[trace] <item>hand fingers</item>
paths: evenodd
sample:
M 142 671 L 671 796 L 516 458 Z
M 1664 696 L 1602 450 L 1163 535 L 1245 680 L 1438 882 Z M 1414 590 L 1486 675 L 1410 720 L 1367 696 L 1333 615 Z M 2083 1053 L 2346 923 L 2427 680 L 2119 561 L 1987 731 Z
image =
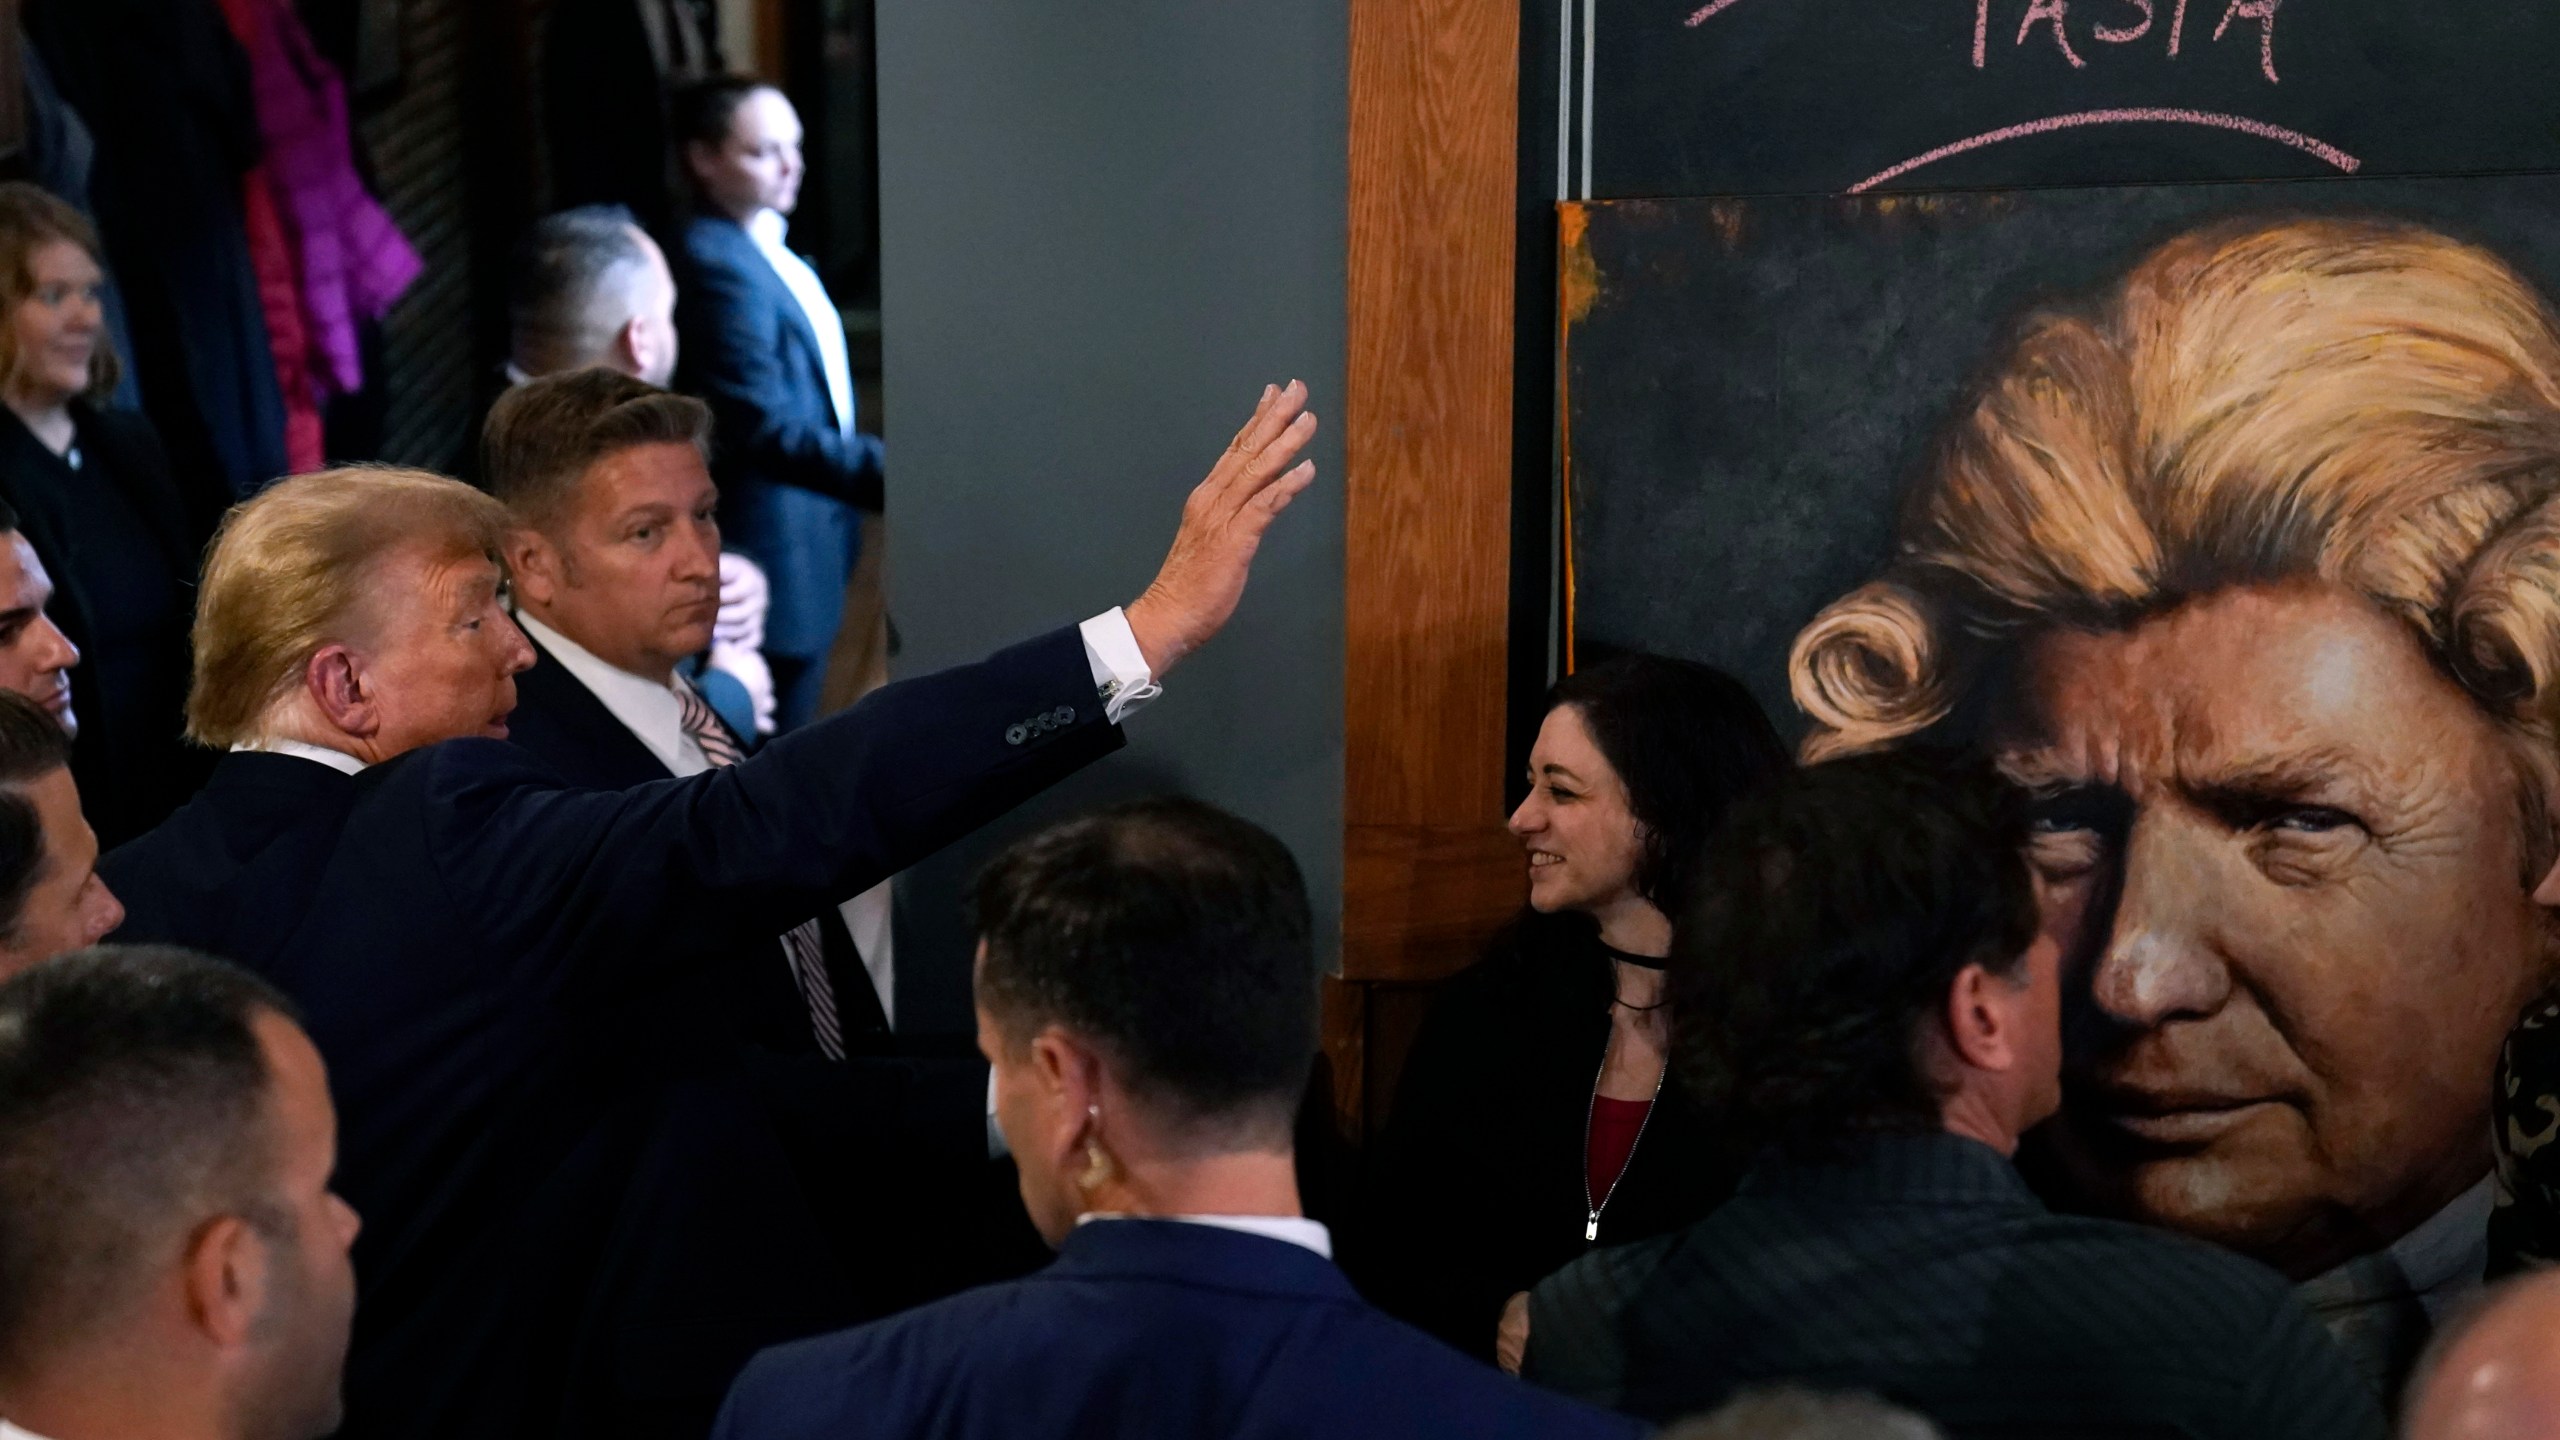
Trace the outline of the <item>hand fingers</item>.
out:
M 1252 415 L 1230 441 L 1229 451 L 1241 450 L 1246 445 L 1248 438 L 1270 410 L 1279 392 L 1279 387 L 1265 384 L 1256 408 Z
M 1280 513 L 1313 482 L 1316 472 L 1314 461 L 1301 462 L 1251 499 L 1239 512 L 1235 526 L 1228 534 L 1241 537 L 1249 545 L 1257 548 L 1261 536 Z
M 1294 380 L 1269 396 L 1211 473 L 1211 481 L 1223 480 L 1222 471 L 1233 472 L 1238 461 L 1248 464 L 1289 428 L 1305 409 L 1308 394 L 1302 382 Z

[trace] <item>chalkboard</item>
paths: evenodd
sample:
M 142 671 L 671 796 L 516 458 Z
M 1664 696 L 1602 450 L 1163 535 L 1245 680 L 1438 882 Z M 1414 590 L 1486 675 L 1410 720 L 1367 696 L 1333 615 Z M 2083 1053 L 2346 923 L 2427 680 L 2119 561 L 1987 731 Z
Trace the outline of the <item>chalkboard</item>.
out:
M 1795 634 L 1820 608 L 1875 573 L 1890 545 L 1897 498 L 2013 321 L 2030 308 L 2100 290 L 2164 238 L 2221 217 L 2343 212 L 2404 218 L 2489 247 L 2550 296 L 2560 296 L 2560 175 L 2477 178 L 2093 188 L 1951 195 L 1618 201 L 1568 208 L 1564 251 L 1572 618 L 1581 657 L 1616 649 L 1646 649 L 1714 663 L 1742 677 L 1785 731 L 1804 727 L 1787 689 L 1786 660 Z
M 1564 194 L 1593 198 L 2433 174 L 2560 168 L 2560 6 L 2540 0 L 1565 0 L 1560 29 L 1573 88 L 1557 118 L 1570 142 Z M 1588 181 L 1580 159 L 1588 113 Z

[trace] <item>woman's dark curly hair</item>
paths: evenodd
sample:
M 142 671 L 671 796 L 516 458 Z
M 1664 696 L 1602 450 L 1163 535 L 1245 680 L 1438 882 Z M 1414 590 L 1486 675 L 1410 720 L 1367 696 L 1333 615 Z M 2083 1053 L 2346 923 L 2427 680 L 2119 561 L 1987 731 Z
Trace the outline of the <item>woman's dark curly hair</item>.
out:
M 1925 1040 L 1956 976 L 1971 963 L 2012 976 L 2039 929 L 2038 905 L 2025 854 L 2029 825 L 2023 796 L 1982 762 L 1921 749 L 1858 755 L 1805 768 L 1738 807 L 1706 852 L 1691 908 L 1678 920 L 1669 972 L 1675 1073 L 1695 1098 L 1745 1145 L 1814 1149 L 1855 1132 L 1935 1130 L 1943 1095 L 1927 1069 Z
M 1763 709 L 1738 679 L 1699 663 L 1646 654 L 1628 654 L 1567 676 L 1549 691 L 1548 711 L 1571 705 L 1621 782 L 1644 838 L 1634 882 L 1638 893 L 1670 917 L 1681 915 L 1702 847 L 1736 800 L 1792 766 L 1785 747 Z

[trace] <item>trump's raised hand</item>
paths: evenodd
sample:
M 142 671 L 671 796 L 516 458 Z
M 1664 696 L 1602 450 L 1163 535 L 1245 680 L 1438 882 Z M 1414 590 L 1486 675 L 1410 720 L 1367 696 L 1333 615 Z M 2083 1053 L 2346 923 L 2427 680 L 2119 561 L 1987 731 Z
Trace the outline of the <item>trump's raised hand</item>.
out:
M 1297 458 L 1318 429 L 1316 417 L 1306 411 L 1305 385 L 1293 379 L 1286 387 L 1265 387 L 1258 409 L 1184 504 L 1181 525 L 1158 576 L 1124 613 L 1150 669 L 1158 678 L 1219 631 L 1231 617 L 1243 593 L 1258 546 L 1274 518 L 1314 479 L 1314 462 Z

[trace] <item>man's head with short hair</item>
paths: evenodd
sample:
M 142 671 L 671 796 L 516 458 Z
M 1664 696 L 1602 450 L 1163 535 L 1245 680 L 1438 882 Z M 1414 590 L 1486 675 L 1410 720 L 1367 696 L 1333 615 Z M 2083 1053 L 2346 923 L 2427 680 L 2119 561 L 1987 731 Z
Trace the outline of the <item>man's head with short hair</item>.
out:
M 2499 1440 L 2560 1434 L 2560 1272 L 2542 1271 L 2509 1280 L 2473 1298 L 2441 1327 L 2412 1374 L 2401 1432 L 2408 1440 Z
M 311 1440 L 337 1427 L 340 1375 L 355 1292 L 348 1254 L 357 1220 L 329 1190 L 335 1127 L 322 1062 L 278 993 L 243 970 L 172 947 L 106 947 L 63 956 L 0 985 L 0 1388 L 15 1422 L 51 1434 L 213 1434 L 232 1440 Z
M 472 734 L 505 738 L 504 716 L 514 707 L 513 675 L 532 664 L 532 650 L 500 604 L 502 552 L 511 520 L 504 506 L 469 485 L 427 472 L 386 467 L 350 467 L 284 479 L 228 513 L 203 569 L 193 636 L 195 663 L 187 716 L 191 738 L 217 749 L 287 739 L 331 748 L 373 764 L 429 743 Z
M 516 250 L 510 292 L 511 358 L 518 370 L 535 377 L 599 364 L 661 386 L 673 377 L 678 355 L 673 277 L 662 251 L 622 206 L 591 205 L 558 212 L 536 222 Z
M 616 668 L 664 682 L 680 660 L 709 646 L 719 603 L 717 493 L 705 461 L 711 422 L 708 407 L 607 368 L 596 367 L 532 380 L 501 397 L 489 416 L 483 439 L 485 483 L 514 517 L 505 555 L 519 608 Z
M 98 942 L 123 922 L 124 911 L 97 873 L 98 841 L 84 816 L 69 765 L 72 741 L 48 711 L 20 694 L 0 690 L 0 979 L 5 979 L 58 954 Z
M 0 502 L 0 689 L 26 696 L 47 710 L 67 735 L 77 736 L 78 722 L 73 703 L 70 670 L 79 663 L 80 653 L 47 613 L 55 585 L 21 528 L 17 513 Z
M 1942 1433 L 1928 1418 L 1861 1393 L 1827 1394 L 1789 1387 L 1748 1391 L 1707 1414 L 1674 1424 L 1663 1432 L 1659 1440 L 1942 1440 Z
M 2059 944 L 2039 934 L 2039 903 L 2024 851 L 2029 838 L 2024 799 L 1982 763 L 1919 750 L 1846 758 L 1793 773 L 1739 806 L 1711 846 L 1690 911 L 1676 927 L 1669 988 L 1674 1012 L 1673 1062 L 1681 1081 L 1738 1136 L 1751 1142 L 1814 1149 L 1859 1133 L 1958 1131 L 2010 1152 L 2018 1135 L 2059 1104 Z
M 1135 1169 L 1151 1157 L 1170 1165 L 1245 1152 L 1285 1157 L 1317 1041 L 1317 985 L 1310 909 L 1301 873 L 1286 848 L 1265 830 L 1194 799 L 1160 798 L 1122 804 L 1049 828 L 1008 848 L 977 877 L 971 900 L 980 949 L 975 982 L 981 1045 L 996 1070 L 999 1118 L 1021 1169 L 1024 1199 L 1036 1223 L 1055 1243 L 1096 1200 L 1096 1169 Z

